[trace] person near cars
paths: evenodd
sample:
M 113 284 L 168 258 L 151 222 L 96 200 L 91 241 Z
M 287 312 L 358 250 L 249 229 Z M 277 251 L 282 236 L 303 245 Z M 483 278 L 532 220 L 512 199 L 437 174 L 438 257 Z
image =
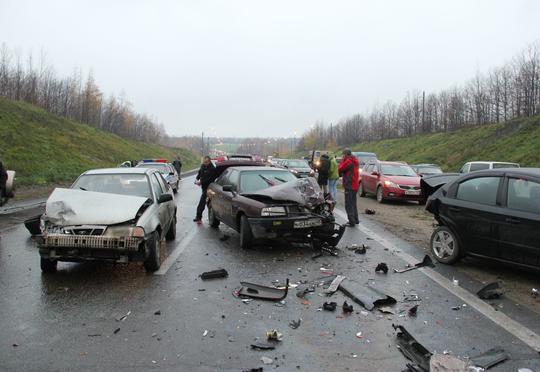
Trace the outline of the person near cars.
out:
M 328 180 L 328 186 L 329 192 L 332 197 L 334 201 L 337 201 L 337 182 L 339 178 L 338 165 L 338 164 L 334 155 L 331 155 L 330 158 L 329 163 L 330 161 Z
M 179 155 L 177 155 L 175 160 L 172 163 L 172 164 L 176 170 L 178 174 L 178 178 L 181 179 L 181 173 L 182 163 L 181 159 Z
M 358 169 L 359 165 L 358 160 L 355 156 L 353 156 L 350 149 L 347 148 L 343 150 L 343 157 L 338 167 L 338 171 L 342 178 L 343 186 L 345 193 L 345 207 L 348 218 L 348 225 L 352 227 L 359 223 L 359 220 L 357 206 L 357 193 L 359 186 L 359 173 Z
M 320 161 L 318 167 L 317 165 L 318 175 L 318 183 L 319 185 L 322 189 L 324 193 L 328 193 L 328 182 L 329 178 L 330 160 L 328 155 L 324 154 L 320 157 Z
M 0 158 L 0 198 L 5 196 L 6 185 L 8 177 L 7 171 L 3 164 L 2 160 Z
M 216 179 L 215 172 L 215 167 L 212 162 L 210 156 L 206 156 L 203 158 L 203 162 L 197 174 L 195 183 L 201 187 L 202 192 L 200 200 L 198 205 L 195 219 L 193 221 L 198 223 L 202 223 L 202 215 L 205 208 L 207 197 L 206 193 L 208 186 Z

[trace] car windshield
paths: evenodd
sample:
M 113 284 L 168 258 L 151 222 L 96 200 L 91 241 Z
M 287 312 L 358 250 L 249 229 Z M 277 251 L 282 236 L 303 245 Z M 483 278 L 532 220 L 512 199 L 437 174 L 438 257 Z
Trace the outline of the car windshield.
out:
M 158 170 L 160 173 L 164 174 L 168 174 L 170 171 L 166 163 L 141 163 L 137 165 L 137 167 L 142 168 L 148 168 Z
M 493 163 L 493 169 L 504 168 L 519 168 L 519 166 L 518 164 L 510 163 Z
M 407 165 L 382 164 L 381 166 L 382 170 L 382 174 L 389 176 L 400 176 L 417 177 L 417 175 L 411 167 Z
M 422 166 L 418 167 L 418 173 L 429 174 L 438 174 L 443 173 L 442 170 L 438 167 L 432 167 Z
M 373 162 L 378 159 L 375 156 L 371 155 L 356 155 L 357 158 L 360 165 L 366 164 L 372 162 Z
M 262 170 L 260 171 L 245 171 L 241 173 L 240 190 L 243 193 L 251 193 L 286 182 L 293 181 L 297 179 L 292 173 L 282 170 Z
M 79 177 L 72 187 L 74 189 L 78 189 L 86 191 L 90 191 L 143 197 L 150 198 L 151 196 L 148 180 L 145 174 L 87 174 Z
M 309 168 L 309 164 L 304 160 L 292 160 L 286 162 L 286 165 L 291 168 Z

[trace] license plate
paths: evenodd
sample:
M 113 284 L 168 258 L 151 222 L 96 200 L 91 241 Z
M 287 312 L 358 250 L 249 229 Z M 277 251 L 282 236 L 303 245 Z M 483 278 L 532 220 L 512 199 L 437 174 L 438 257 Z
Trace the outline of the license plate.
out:
M 294 228 L 306 228 L 320 226 L 322 225 L 322 220 L 320 219 L 309 219 L 307 220 L 295 221 L 294 224 Z
M 420 195 L 420 190 L 406 190 L 405 193 L 407 195 Z

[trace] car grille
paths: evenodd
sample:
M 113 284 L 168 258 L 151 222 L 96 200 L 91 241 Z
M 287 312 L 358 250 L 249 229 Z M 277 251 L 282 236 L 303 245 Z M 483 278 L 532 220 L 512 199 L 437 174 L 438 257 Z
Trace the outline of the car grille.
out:
M 60 234 L 49 234 L 44 237 L 43 246 L 52 248 L 55 247 L 83 248 L 104 249 L 122 250 L 135 251 L 137 250 L 142 239 L 134 237 L 115 237 L 93 236 L 83 236 Z
M 399 185 L 399 189 L 400 188 L 404 190 L 420 190 L 420 187 L 416 186 Z
M 105 230 L 105 227 L 81 227 L 79 228 L 68 228 L 64 229 L 65 234 L 84 236 L 102 236 Z

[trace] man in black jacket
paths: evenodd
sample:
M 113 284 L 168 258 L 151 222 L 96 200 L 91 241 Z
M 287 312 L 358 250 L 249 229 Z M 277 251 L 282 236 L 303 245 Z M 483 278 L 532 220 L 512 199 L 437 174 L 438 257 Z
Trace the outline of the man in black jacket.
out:
M 202 215 L 205 208 L 207 197 L 206 192 L 208 187 L 215 179 L 215 168 L 209 156 L 205 156 L 202 164 L 200 168 L 196 177 L 196 184 L 201 186 L 202 192 L 200 200 L 198 205 L 195 219 L 193 221 L 198 223 L 202 223 Z
M 182 162 L 179 155 L 177 155 L 175 160 L 172 163 L 172 164 L 176 170 L 178 174 L 178 178 L 181 179 L 181 174 Z

